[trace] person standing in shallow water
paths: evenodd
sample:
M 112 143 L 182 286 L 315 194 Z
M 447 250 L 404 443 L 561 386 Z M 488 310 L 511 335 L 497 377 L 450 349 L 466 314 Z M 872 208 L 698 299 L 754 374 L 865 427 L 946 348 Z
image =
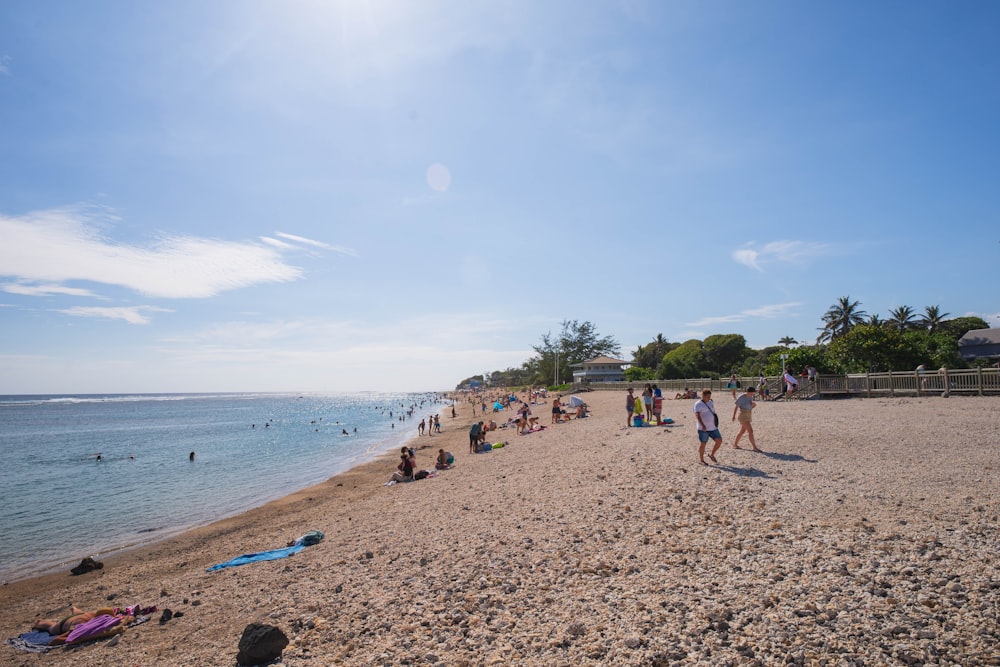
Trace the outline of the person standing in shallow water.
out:
M 747 387 L 744 394 L 740 395 L 736 400 L 733 413 L 733 421 L 739 420 L 740 426 L 740 430 L 733 442 L 733 447 L 739 449 L 739 442 L 744 433 L 746 433 L 750 442 L 753 451 L 758 452 L 762 451 L 756 446 L 752 424 L 752 410 L 757 406 L 754 401 L 755 391 L 753 387 Z

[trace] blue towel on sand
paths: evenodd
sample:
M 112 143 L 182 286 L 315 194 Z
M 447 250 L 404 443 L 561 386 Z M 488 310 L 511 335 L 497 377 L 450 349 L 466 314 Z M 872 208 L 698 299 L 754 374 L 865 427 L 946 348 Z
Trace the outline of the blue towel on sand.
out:
M 290 556 L 304 549 L 305 545 L 300 545 L 263 552 L 246 554 L 236 557 L 226 562 L 214 565 L 208 568 L 207 571 L 214 571 L 225 568 L 239 566 L 252 563 L 280 559 Z
M 49 633 L 38 631 L 23 633 L 16 638 L 6 640 L 6 643 L 14 648 L 19 650 L 37 653 L 44 653 L 55 647 L 49 646 L 49 642 L 55 637 Z

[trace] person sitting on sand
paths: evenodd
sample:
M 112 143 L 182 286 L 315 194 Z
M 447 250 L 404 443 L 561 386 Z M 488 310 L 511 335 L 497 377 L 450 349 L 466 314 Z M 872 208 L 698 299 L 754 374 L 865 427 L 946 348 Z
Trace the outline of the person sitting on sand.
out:
M 414 468 L 412 458 L 407 454 L 401 454 L 400 458 L 401 460 L 396 472 L 393 473 L 391 480 L 398 483 L 413 481 L 413 470 Z
M 450 468 L 454 461 L 454 455 L 450 452 L 448 452 L 443 449 L 439 449 L 438 456 L 434 467 L 439 470 L 445 470 Z
M 552 418 L 551 423 L 555 424 L 561 421 L 561 403 L 559 397 L 555 397 L 552 402 L 552 409 L 551 407 Z

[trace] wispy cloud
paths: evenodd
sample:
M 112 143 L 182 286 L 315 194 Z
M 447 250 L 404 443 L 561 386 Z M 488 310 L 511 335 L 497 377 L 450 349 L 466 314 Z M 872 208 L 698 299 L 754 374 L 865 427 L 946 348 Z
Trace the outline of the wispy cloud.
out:
M 766 265 L 779 263 L 784 264 L 804 265 L 811 258 L 830 254 L 834 248 L 831 244 L 815 242 L 788 240 L 771 241 L 759 247 L 755 247 L 755 243 L 751 242 L 745 247 L 733 251 L 731 256 L 733 260 L 752 269 L 763 272 Z
M 283 239 L 299 244 L 332 251 L 347 255 L 353 256 L 357 256 L 357 251 L 353 249 L 342 246 L 330 244 L 300 236 L 277 231 L 275 235 Z
M 695 321 L 685 323 L 685 326 L 702 328 L 727 323 L 741 322 L 751 319 L 771 319 L 788 316 L 790 311 L 801 305 L 801 302 L 793 302 L 789 303 L 768 305 L 745 310 L 735 314 L 708 317 Z
M 0 290 L 8 293 L 29 296 L 43 296 L 60 295 L 90 297 L 96 296 L 92 291 L 85 289 L 68 287 L 56 284 L 26 284 L 18 282 L 11 282 L 9 283 L 0 283 Z
M 131 324 L 147 324 L 152 320 L 144 313 L 159 312 L 173 312 L 167 309 L 150 306 L 133 306 L 131 307 L 75 307 L 67 309 L 63 309 L 56 311 L 72 316 L 97 318 L 118 319 L 123 320 Z
M 9 75 L 10 73 L 9 65 L 11 61 L 11 57 L 8 55 L 2 55 L 0 58 L 0 74 Z
M 355 251 L 286 233 L 278 233 L 283 241 L 263 242 L 222 240 L 183 235 L 163 235 L 145 245 L 119 243 L 102 235 L 116 219 L 109 215 L 98 216 L 95 209 L 71 207 L 34 212 L 21 216 L 0 216 L 0 274 L 14 279 L 0 287 L 4 291 L 25 295 L 59 294 L 92 297 L 91 290 L 65 286 L 69 281 L 86 281 L 123 287 L 147 296 L 167 298 L 203 298 L 261 283 L 288 282 L 302 278 L 302 270 L 285 262 L 282 252 L 305 246 L 351 255 Z

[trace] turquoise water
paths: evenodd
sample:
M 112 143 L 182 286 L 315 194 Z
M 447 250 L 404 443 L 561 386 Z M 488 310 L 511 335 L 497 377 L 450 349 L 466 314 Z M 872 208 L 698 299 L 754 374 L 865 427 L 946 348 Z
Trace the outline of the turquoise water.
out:
M 356 394 L 192 394 L 68 396 L 0 396 L 0 504 L 0 581 L 10 581 L 77 564 L 80 559 L 160 538 L 246 510 L 321 481 L 397 446 L 414 435 L 420 418 L 445 410 L 440 394 L 360 393 Z

